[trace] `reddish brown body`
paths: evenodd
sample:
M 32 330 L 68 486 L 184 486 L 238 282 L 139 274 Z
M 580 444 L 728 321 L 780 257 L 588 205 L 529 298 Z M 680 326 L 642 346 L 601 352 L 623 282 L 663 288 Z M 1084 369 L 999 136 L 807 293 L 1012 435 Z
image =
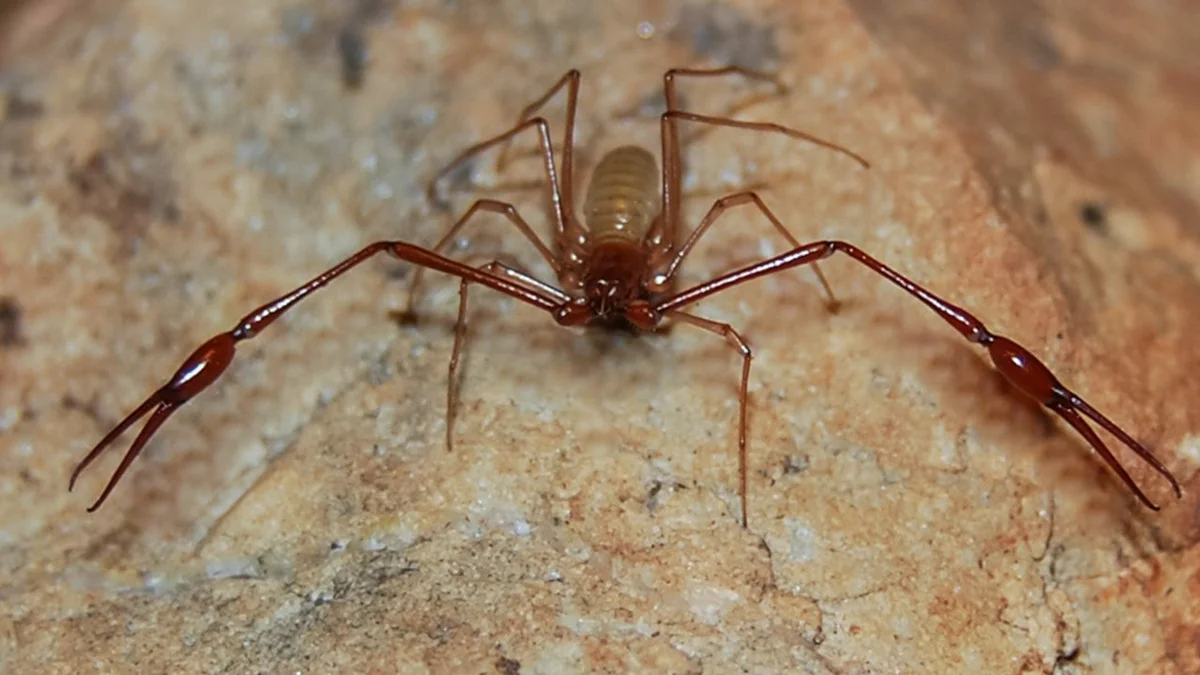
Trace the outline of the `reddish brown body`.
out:
M 779 84 L 769 76 L 735 67 L 711 70 L 672 69 L 663 76 L 667 110 L 661 117 L 662 173 L 648 150 L 623 145 L 607 154 L 596 166 L 583 208 L 585 225 L 577 221 L 573 204 L 573 132 L 580 76 L 574 69 L 523 112 L 515 128 L 465 150 L 430 183 L 429 198 L 434 203 L 440 179 L 483 150 L 503 144 L 527 129 L 537 129 L 553 210 L 553 251 L 537 236 L 511 204 L 487 199 L 476 201 L 431 250 L 400 241 L 376 242 L 291 292 L 249 313 L 230 331 L 216 335 L 190 355 L 173 377 L 107 434 L 77 466 L 69 484 L 137 419 L 151 415 L 90 511 L 99 508 L 157 428 L 179 407 L 215 382 L 232 362 L 237 343 L 255 336 L 303 298 L 364 261 L 382 252 L 417 266 L 410 289 L 410 310 L 425 267 L 461 278 L 459 314 L 447 388 L 447 446 L 452 442 L 455 376 L 465 332 L 464 318 L 470 284 L 484 285 L 550 313 L 560 325 L 622 324 L 649 331 L 669 317 L 723 337 L 743 358 L 739 397 L 739 476 L 743 526 L 747 523 L 746 407 L 752 350 L 733 327 L 684 312 L 684 308 L 734 285 L 800 266 L 812 265 L 831 301 L 832 294 L 816 263 L 840 252 L 922 302 L 969 341 L 986 347 L 995 366 L 1015 387 L 1044 405 L 1076 430 L 1147 507 L 1158 510 L 1084 419 L 1091 419 L 1127 446 L 1167 480 L 1177 496 L 1182 495 L 1178 481 L 1152 453 L 1059 382 L 1049 369 L 1025 348 L 1006 337 L 992 333 L 974 315 L 946 301 L 845 241 L 821 241 L 800 245 L 754 191 L 739 192 L 719 199 L 686 239 L 680 240 L 681 158 L 678 129 L 679 121 L 778 133 L 831 148 L 866 166 L 868 162 L 847 149 L 797 130 L 775 124 L 706 116 L 678 109 L 674 81 L 681 76 L 704 77 L 732 75 Z M 787 252 L 678 292 L 672 286 L 680 265 L 710 226 L 729 208 L 752 203 L 793 247 Z M 496 260 L 476 269 L 440 254 L 479 210 L 502 214 L 540 253 L 557 275 L 558 287 Z M 547 121 L 534 114 L 565 87 L 567 115 L 560 165 L 556 164 Z

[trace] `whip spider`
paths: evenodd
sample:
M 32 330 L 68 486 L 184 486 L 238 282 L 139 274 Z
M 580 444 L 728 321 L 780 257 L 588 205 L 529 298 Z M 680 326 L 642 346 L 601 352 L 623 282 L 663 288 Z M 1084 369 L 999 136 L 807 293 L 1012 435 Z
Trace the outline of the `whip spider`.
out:
M 296 289 L 256 309 L 194 350 L 172 377 L 111 430 L 74 469 L 69 485 L 136 420 L 150 416 L 89 512 L 99 508 L 155 432 L 176 410 L 218 380 L 233 360 L 237 343 L 253 338 L 308 295 L 381 252 L 415 265 L 409 306 L 423 268 L 460 278 L 460 299 L 447 388 L 446 443 L 450 446 L 455 402 L 454 382 L 465 331 L 464 318 L 471 284 L 483 285 L 547 312 L 560 326 L 617 326 L 652 332 L 670 319 L 717 335 L 742 356 L 737 444 L 742 525 L 748 525 L 746 416 L 752 349 L 734 327 L 685 311 L 698 301 L 750 280 L 806 265 L 813 267 L 831 303 L 832 293 L 817 263 L 839 253 L 888 280 L 939 316 L 966 339 L 985 348 L 998 371 L 1018 389 L 1039 402 L 1077 431 L 1147 508 L 1157 509 L 1086 421 L 1090 418 L 1163 475 L 1178 497 L 1182 494 L 1178 481 L 1150 451 L 1065 386 L 1025 347 L 988 329 L 972 314 L 938 296 L 849 243 L 835 239 L 801 244 L 754 191 L 741 191 L 718 199 L 687 237 L 681 237 L 680 201 L 682 194 L 680 122 L 777 134 L 824 146 L 867 168 L 867 160 L 842 146 L 782 125 L 705 115 L 681 109 L 675 87 L 678 79 L 731 76 L 780 85 L 773 76 L 737 67 L 668 70 L 664 75 L 665 112 L 660 115 L 661 168 L 650 150 L 628 144 L 606 153 L 595 167 L 579 218 L 575 208 L 573 145 L 580 72 L 573 69 L 521 113 L 518 123 L 503 133 L 466 149 L 431 181 L 427 196 L 436 203 L 439 181 L 481 152 L 504 144 L 529 129 L 537 132 L 551 206 L 552 246 L 548 246 L 510 203 L 479 198 L 431 249 L 400 241 L 376 241 Z M 676 273 L 696 244 L 729 208 L 753 205 L 790 245 L 789 251 L 682 290 L 675 290 Z M 442 255 L 464 225 L 481 211 L 502 215 L 539 253 L 556 275 L 557 285 L 497 260 L 475 268 Z M 564 88 L 566 92 L 566 122 L 561 154 L 556 158 L 548 121 L 536 113 Z

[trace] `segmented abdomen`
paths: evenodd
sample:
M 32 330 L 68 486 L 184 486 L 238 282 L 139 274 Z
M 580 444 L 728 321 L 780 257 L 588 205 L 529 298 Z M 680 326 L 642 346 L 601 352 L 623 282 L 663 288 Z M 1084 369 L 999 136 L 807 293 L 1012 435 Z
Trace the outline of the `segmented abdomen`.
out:
M 640 241 L 657 214 L 658 206 L 658 167 L 655 158 L 645 149 L 635 146 L 621 146 L 607 153 L 596 166 L 592 176 L 583 209 L 584 219 L 594 241 L 616 238 L 634 242 Z

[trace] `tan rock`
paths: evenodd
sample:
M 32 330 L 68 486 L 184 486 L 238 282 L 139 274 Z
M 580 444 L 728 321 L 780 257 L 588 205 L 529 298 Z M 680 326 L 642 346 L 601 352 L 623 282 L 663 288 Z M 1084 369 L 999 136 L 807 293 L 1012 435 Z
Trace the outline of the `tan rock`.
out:
M 1118 88 L 1086 92 L 1065 71 L 1100 47 L 1050 15 L 1038 45 L 1059 55 L 1042 67 L 1076 116 L 1038 123 L 1050 93 L 1006 115 L 938 89 L 994 73 L 982 92 L 1027 91 L 1034 79 L 1003 59 L 971 62 L 920 45 L 971 24 L 912 30 L 875 2 L 733 3 L 179 3 L 133 0 L 67 13 L 48 36 L 25 44 L 0 78 L 6 110 L 0 130 L 0 303 L 0 470 L 0 672 L 677 672 L 1196 672 L 1199 519 L 1194 477 L 1200 457 L 1200 259 L 1195 115 L 1155 111 L 1156 130 L 1139 129 Z M 807 270 L 748 284 L 701 304 L 699 314 L 734 324 L 756 349 L 751 385 L 750 529 L 738 525 L 736 426 L 737 357 L 719 339 L 681 326 L 660 337 L 580 336 L 496 293 L 475 291 L 453 452 L 445 451 L 445 384 L 458 284 L 430 274 L 417 325 L 397 325 L 410 270 L 389 260 L 368 263 L 244 346 L 224 380 L 172 417 L 100 511 L 84 512 L 118 461 L 106 456 L 67 494 L 72 466 L 204 338 L 377 238 L 433 244 L 448 222 L 422 200 L 425 181 L 466 145 L 500 131 L 570 66 L 584 70 L 577 144 L 585 161 L 624 141 L 659 149 L 653 109 L 667 66 L 733 62 L 779 71 L 792 93 L 760 100 L 739 115 L 801 127 L 870 158 L 870 172 L 829 151 L 765 135 L 723 130 L 705 134 L 687 154 L 688 222 L 695 223 L 715 197 L 753 183 L 799 239 L 846 238 L 967 309 L 1041 356 L 1071 386 L 1153 448 L 1186 484 L 1179 502 L 1146 466 L 1120 455 L 1165 511 L 1155 515 L 1137 504 L 1080 439 L 1002 382 L 982 355 L 914 301 L 845 258 L 823 265 L 843 305 L 832 314 Z M 699 281 L 786 245 L 744 208 L 710 233 L 687 264 L 686 279 Z M 469 253 L 507 252 L 551 278 L 510 227 L 474 229 Z M 752 91 L 735 81 L 689 85 L 687 107 L 717 114 Z M 537 159 L 521 154 L 504 176 L 483 159 L 468 178 L 494 184 L 538 178 Z M 1120 168 L 1079 169 L 1101 145 L 1126 159 L 1133 187 L 1123 192 Z M 546 227 L 538 192 L 507 193 L 538 228 Z M 1197 72 L 1160 65 L 1159 77 L 1188 82 Z M 1085 128 L 1061 149 L 1052 139 L 1076 123 Z

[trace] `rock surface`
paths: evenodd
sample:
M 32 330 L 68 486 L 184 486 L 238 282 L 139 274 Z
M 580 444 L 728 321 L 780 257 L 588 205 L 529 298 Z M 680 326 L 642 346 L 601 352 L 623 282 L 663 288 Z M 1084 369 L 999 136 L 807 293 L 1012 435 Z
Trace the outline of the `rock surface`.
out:
M 1195 122 L 1178 110 L 1185 93 L 1121 110 L 1131 91 L 1195 81 L 1197 70 L 1166 68 L 1089 85 L 1089 43 L 1062 21 L 1035 22 L 1046 89 L 1013 111 L 980 102 L 1043 81 L 1002 59 L 969 62 L 912 37 L 955 30 L 889 14 L 884 2 L 487 3 L 174 2 L 130 0 L 80 8 L 6 66 L 0 85 L 0 672 L 792 673 L 973 672 L 1191 673 L 1200 671 L 1200 483 L 1200 340 L 1200 153 Z M 1120 456 L 1165 509 L 1156 515 L 1138 505 L 1078 438 L 1002 383 L 981 354 L 913 301 L 844 258 L 823 265 L 842 305 L 832 314 L 807 270 L 749 284 L 703 303 L 697 313 L 735 325 L 755 348 L 751 416 L 750 529 L 737 522 L 736 355 L 721 341 L 685 327 L 642 339 L 578 335 L 495 293 L 475 291 L 453 453 L 445 449 L 445 384 L 458 284 L 430 274 L 415 326 L 396 323 L 412 270 L 380 259 L 333 285 L 244 347 L 223 382 L 171 418 L 101 511 L 84 512 L 118 461 L 109 455 L 66 493 L 72 465 L 204 338 L 376 238 L 433 243 L 449 218 L 423 201 L 424 182 L 464 147 L 503 129 L 570 66 L 584 71 L 577 144 L 586 160 L 630 140 L 657 150 L 659 73 L 672 65 L 736 63 L 778 71 L 791 93 L 767 97 L 737 81 L 692 82 L 686 107 L 715 114 L 753 96 L 740 116 L 794 125 L 848 146 L 873 161 L 869 172 L 824 149 L 757 133 L 705 133 L 687 152 L 688 222 L 695 223 L 715 197 L 752 183 L 800 240 L 846 238 L 943 294 L 1041 355 L 1066 382 L 1153 447 L 1186 485 L 1178 502 L 1146 466 Z M 685 275 L 696 282 L 786 245 L 745 208 L 705 237 Z M 530 247 L 500 219 L 472 230 L 467 256 L 506 251 L 550 279 Z M 459 188 L 536 180 L 537 158 L 520 153 L 502 176 L 489 156 L 450 181 Z M 546 227 L 538 191 L 503 191 L 539 229 Z M 1039 110 L 1066 112 L 1043 125 Z

